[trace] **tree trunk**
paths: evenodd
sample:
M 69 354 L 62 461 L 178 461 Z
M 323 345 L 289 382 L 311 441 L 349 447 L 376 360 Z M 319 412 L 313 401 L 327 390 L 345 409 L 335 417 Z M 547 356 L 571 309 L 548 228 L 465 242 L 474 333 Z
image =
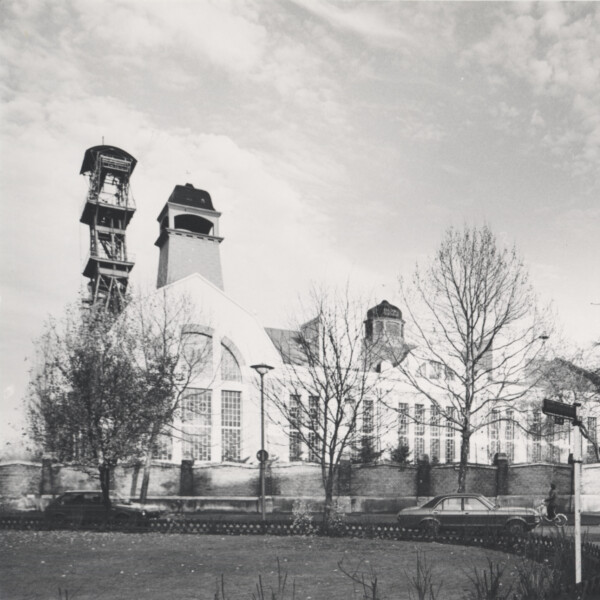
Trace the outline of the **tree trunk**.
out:
M 103 462 L 99 467 L 100 484 L 102 493 L 102 497 L 103 505 L 105 506 L 107 513 L 110 507 L 110 481 L 111 467 L 108 462 Z
M 151 436 L 148 445 L 146 455 L 144 462 L 142 480 L 140 492 L 140 503 L 145 504 L 146 502 L 148 490 L 152 458 L 152 453 L 158 434 L 156 427 L 154 427 L 151 433 Z
M 333 508 L 333 478 L 329 477 L 326 483 L 325 490 L 325 503 L 323 515 L 323 527 L 326 532 L 330 518 Z
M 457 492 L 462 493 L 466 491 L 466 481 L 467 467 L 470 445 L 470 435 L 463 433 L 461 440 L 461 444 L 460 459 L 458 475 L 458 487 Z
M 142 481 L 140 491 L 140 503 L 145 504 L 146 502 L 149 484 L 152 457 L 151 452 L 148 452 L 145 458 L 143 469 Z

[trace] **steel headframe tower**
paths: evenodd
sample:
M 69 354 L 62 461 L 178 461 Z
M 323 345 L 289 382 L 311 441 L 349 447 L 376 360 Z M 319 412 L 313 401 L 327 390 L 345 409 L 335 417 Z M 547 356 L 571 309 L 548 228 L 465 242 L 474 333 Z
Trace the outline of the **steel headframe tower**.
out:
M 114 146 L 100 145 L 88 149 L 85 153 L 80 173 L 89 176 L 89 188 L 80 221 L 90 227 L 90 245 L 88 258 L 83 272 L 84 276 L 90 279 L 88 286 L 90 293 L 89 302 L 94 305 L 100 305 L 114 312 L 118 312 L 123 309 L 130 271 L 134 265 L 132 257 L 127 253 L 126 238 L 126 229 L 135 211 L 134 203 L 129 190 L 129 180 L 137 162 L 135 158 L 125 151 Z

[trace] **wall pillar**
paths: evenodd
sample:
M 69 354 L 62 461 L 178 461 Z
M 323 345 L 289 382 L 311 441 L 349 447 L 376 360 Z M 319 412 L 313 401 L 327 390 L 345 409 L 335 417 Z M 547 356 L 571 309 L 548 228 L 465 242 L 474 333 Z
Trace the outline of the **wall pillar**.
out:
M 42 458 L 41 474 L 40 487 L 40 495 L 50 494 L 54 495 L 54 483 L 53 460 L 50 458 Z
M 181 461 L 180 478 L 180 485 L 179 496 L 194 496 L 194 478 L 193 469 L 194 459 L 184 459 Z
M 419 459 L 417 466 L 417 497 L 426 497 L 431 496 L 431 466 L 428 455 L 424 455 L 423 459 Z
M 503 496 L 509 494 L 508 477 L 508 456 L 504 453 L 497 453 L 494 457 L 494 463 L 496 467 L 496 496 Z
M 352 463 L 348 460 L 341 460 L 339 466 L 338 472 L 337 489 L 339 496 L 350 496 L 352 493 Z

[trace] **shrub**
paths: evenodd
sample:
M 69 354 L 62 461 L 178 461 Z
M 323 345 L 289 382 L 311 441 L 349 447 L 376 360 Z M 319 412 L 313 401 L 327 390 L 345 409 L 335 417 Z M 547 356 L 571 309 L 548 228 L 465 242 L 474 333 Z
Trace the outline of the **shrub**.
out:
M 335 501 L 327 517 L 325 527 L 327 535 L 336 537 L 344 534 L 345 532 L 346 516 L 344 512 L 337 501 Z
M 294 532 L 299 535 L 308 536 L 314 535 L 318 531 L 318 527 L 314 523 L 310 504 L 304 501 L 298 500 L 294 502 L 292 510 L 293 520 L 292 527 Z
M 401 464 L 409 464 L 411 451 L 407 445 L 399 445 L 390 451 L 390 457 L 392 461 Z

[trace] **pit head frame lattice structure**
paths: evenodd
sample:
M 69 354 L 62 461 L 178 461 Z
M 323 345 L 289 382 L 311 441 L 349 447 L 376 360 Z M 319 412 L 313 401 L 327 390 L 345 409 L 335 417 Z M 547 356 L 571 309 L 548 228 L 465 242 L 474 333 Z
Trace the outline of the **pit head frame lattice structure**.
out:
M 89 177 L 89 186 L 80 221 L 89 226 L 90 234 L 89 254 L 82 274 L 89 279 L 89 302 L 93 305 L 98 305 L 114 312 L 119 312 L 124 305 L 130 272 L 134 265 L 133 257 L 127 253 L 126 229 L 135 211 L 134 201 L 130 194 L 130 177 L 137 163 L 136 159 L 124 150 L 113 146 L 102 145 L 86 149 L 80 173 Z

